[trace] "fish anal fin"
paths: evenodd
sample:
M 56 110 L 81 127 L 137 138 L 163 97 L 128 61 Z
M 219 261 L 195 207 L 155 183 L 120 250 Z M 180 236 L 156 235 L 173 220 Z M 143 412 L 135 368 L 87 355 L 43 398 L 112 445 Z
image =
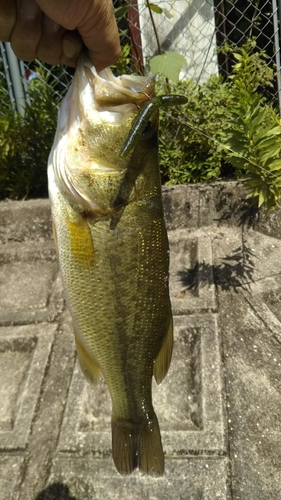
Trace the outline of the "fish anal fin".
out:
M 164 341 L 158 354 L 154 362 L 153 371 L 154 376 L 157 384 L 160 384 L 165 377 L 169 369 L 171 361 L 173 346 L 173 319 L 171 313 L 168 329 Z
M 93 385 L 97 385 L 100 379 L 101 373 L 100 368 L 94 359 L 89 354 L 80 340 L 78 335 L 75 332 L 75 337 L 78 359 L 79 363 L 82 371 L 86 379 L 89 383 Z
M 113 458 L 116 468 L 120 474 L 131 474 L 135 468 L 139 467 L 140 471 L 146 474 L 158 476 L 164 474 L 164 457 L 159 426 L 157 418 L 154 412 L 152 418 L 141 427 L 137 426 L 132 422 L 121 419 L 112 418 L 112 448 Z

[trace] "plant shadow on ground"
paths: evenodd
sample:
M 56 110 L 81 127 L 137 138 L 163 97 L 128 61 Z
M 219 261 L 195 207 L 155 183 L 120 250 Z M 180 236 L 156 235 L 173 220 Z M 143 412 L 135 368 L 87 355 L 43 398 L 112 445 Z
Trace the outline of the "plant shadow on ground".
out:
M 178 274 L 182 284 L 187 290 L 195 291 L 206 286 L 213 284 L 213 279 L 216 286 L 223 291 L 228 291 L 232 289 L 236 291 L 239 287 L 245 290 L 249 289 L 250 284 L 254 282 L 253 278 L 253 274 L 255 266 L 253 260 L 254 255 L 251 249 L 244 244 L 244 245 L 235 249 L 232 254 L 223 258 L 221 264 L 215 265 L 206 264 L 202 262 L 198 262 L 190 269 L 181 270 Z
M 45 489 L 37 495 L 36 500 L 76 500 L 75 496 L 70 495 L 69 487 L 62 483 L 58 482 L 52 484 Z
M 216 220 L 219 224 L 230 220 L 234 216 L 237 218 L 239 227 L 251 228 L 256 221 L 259 215 L 259 210 L 256 203 L 255 205 L 252 200 L 246 199 L 240 196 L 236 197 L 233 192 L 228 189 L 224 186 L 219 188 L 219 189 L 215 198 L 215 203 L 216 211 L 221 214 Z

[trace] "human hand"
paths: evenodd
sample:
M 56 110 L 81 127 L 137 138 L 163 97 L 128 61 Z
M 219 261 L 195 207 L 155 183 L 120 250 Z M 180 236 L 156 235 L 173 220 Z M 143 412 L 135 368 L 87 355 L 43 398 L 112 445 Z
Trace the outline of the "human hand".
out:
M 118 32 L 111 0 L 0 0 L 0 40 L 10 42 L 13 50 L 19 59 L 30 61 L 38 58 L 49 64 L 57 64 L 62 63 L 75 68 L 80 53 L 84 45 L 87 47 L 89 56 L 95 67 L 99 71 L 117 61 L 120 51 L 120 45 Z

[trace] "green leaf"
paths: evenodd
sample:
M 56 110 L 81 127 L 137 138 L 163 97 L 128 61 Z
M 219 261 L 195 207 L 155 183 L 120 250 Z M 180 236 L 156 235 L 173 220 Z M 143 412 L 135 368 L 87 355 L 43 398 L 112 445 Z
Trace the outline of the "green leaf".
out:
M 273 160 L 270 164 L 270 170 L 271 172 L 276 171 L 280 171 L 281 169 L 281 158 L 280 158 Z
M 281 141 L 277 140 L 276 137 L 272 138 L 266 138 L 260 141 L 257 141 L 255 136 L 255 142 L 257 143 L 257 147 L 260 153 L 271 151 L 273 155 L 273 153 L 277 148 L 281 146 Z
M 126 15 L 130 4 L 126 4 L 128 5 L 118 7 L 114 9 L 114 13 L 117 20 L 118 19 Z
M 271 137 L 280 135 L 281 131 L 281 127 L 278 125 L 279 126 L 274 126 L 271 124 L 265 128 L 261 128 L 261 129 L 256 135 L 256 140 L 263 140 L 263 139 Z
M 149 61 L 151 71 L 155 74 L 159 73 L 176 83 L 179 81 L 179 75 L 181 70 L 187 63 L 185 58 L 180 54 L 176 52 L 168 52 L 168 53 L 155 56 Z
M 150 4 L 147 4 L 148 8 L 149 8 L 154 12 L 160 14 L 164 13 L 163 12 L 162 8 L 161 8 L 157 5 L 152 3 L 148 3 Z
M 169 11 L 165 8 L 162 9 L 162 10 L 166 18 L 171 19 L 173 17 Z
M 251 121 L 251 125 L 252 129 L 256 129 L 256 127 L 257 127 L 263 123 L 264 119 L 264 113 L 260 112 L 261 113 L 258 113 L 256 117 Z
M 258 204 L 259 209 L 265 201 L 267 197 L 266 194 L 266 190 L 263 186 L 260 192 L 259 191 Z
M 281 147 L 278 143 L 274 146 L 276 147 L 269 150 L 265 153 L 261 155 L 260 156 L 260 163 L 264 165 L 269 160 L 273 160 L 280 151 L 280 147 Z

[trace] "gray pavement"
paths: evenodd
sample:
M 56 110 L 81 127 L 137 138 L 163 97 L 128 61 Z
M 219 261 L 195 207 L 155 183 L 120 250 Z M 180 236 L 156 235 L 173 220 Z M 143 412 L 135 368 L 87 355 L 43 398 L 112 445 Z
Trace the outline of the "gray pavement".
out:
M 129 477 L 118 476 L 111 459 L 110 402 L 104 381 L 95 389 L 86 383 L 77 365 L 71 323 L 64 301 L 51 232 L 49 200 L 34 200 L 23 202 L 1 202 L 0 210 L 0 500 L 99 500 L 103 499 L 150 500 L 254 500 L 281 499 L 281 210 L 265 215 L 256 212 L 245 200 L 243 188 L 236 182 L 164 188 L 164 203 L 171 250 L 171 295 L 175 326 L 175 344 L 171 370 L 160 387 L 153 386 L 155 407 L 159 419 L 166 458 L 166 472 L 162 478 L 145 477 L 136 471 Z

